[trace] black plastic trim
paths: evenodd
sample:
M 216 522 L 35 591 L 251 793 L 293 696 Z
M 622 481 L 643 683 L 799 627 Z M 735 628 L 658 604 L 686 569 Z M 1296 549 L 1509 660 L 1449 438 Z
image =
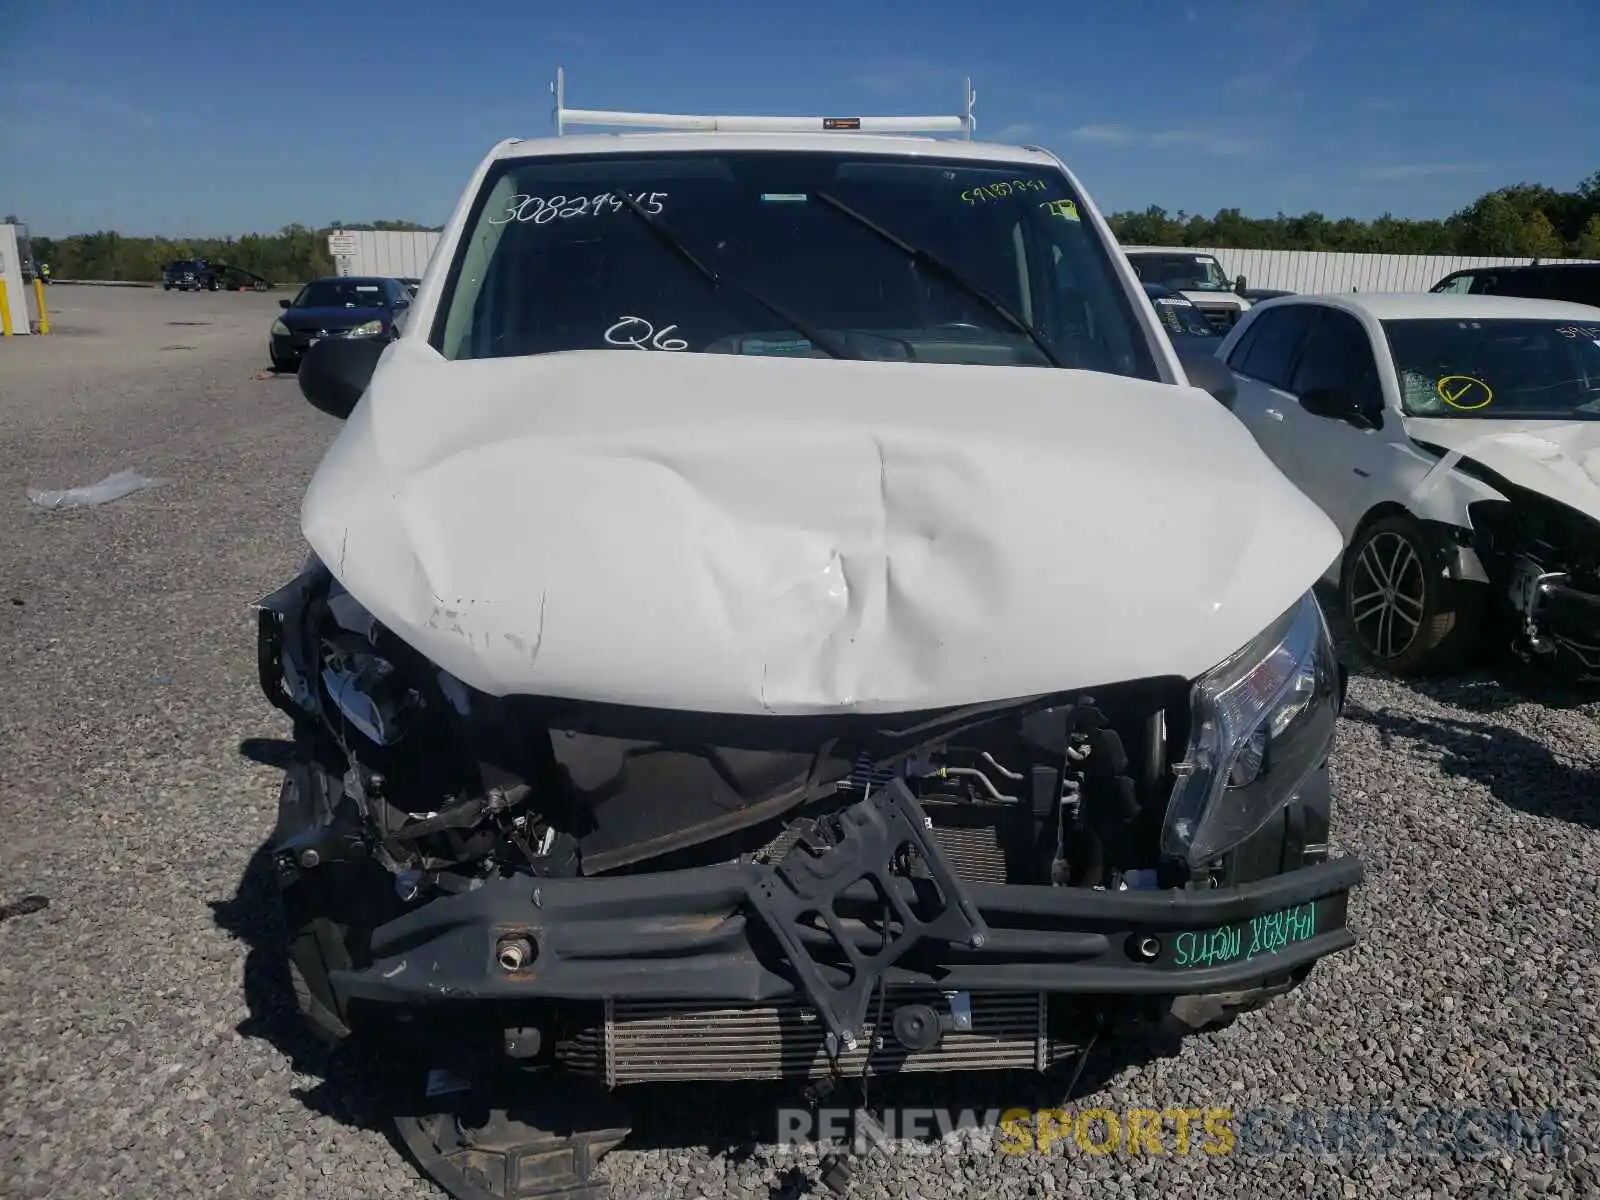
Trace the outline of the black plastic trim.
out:
M 774 868 L 754 865 L 727 865 L 656 874 L 588 879 L 498 879 L 464 894 L 436 899 L 374 931 L 369 966 L 332 973 L 333 988 L 344 998 L 398 1004 L 456 1001 L 589 1000 L 624 997 L 755 1004 L 804 993 L 760 919 L 750 913 L 745 898 Z M 887 984 L 981 990 L 1024 988 L 1053 993 L 1128 995 L 1197 994 L 1248 987 L 1354 945 L 1346 923 L 1348 893 L 1365 879 L 1359 859 L 1343 857 L 1233 887 L 1201 890 L 1120 891 L 1017 885 L 971 885 L 966 890 L 989 931 L 982 947 L 921 942 L 882 973 Z M 1317 905 L 1315 934 L 1270 953 L 1184 969 L 1176 964 L 1175 940 L 1187 933 L 1198 935 L 1312 902 Z M 494 949 L 507 936 L 525 937 L 535 949 L 530 963 L 516 973 L 501 970 Z M 1161 949 L 1153 961 L 1137 961 L 1128 948 L 1147 936 L 1157 938 Z M 870 883 L 845 895 L 869 913 L 880 902 Z M 867 926 L 843 923 L 869 952 L 875 943 Z M 897 889 L 907 902 L 921 902 L 915 883 L 901 879 Z

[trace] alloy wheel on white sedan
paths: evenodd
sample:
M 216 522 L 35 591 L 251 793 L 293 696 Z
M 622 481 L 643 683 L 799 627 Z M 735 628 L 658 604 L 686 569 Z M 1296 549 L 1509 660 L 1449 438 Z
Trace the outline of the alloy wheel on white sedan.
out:
M 1384 531 L 1366 542 L 1354 564 L 1355 579 L 1348 611 L 1351 621 L 1364 645 L 1382 660 L 1399 657 L 1414 641 L 1425 617 L 1427 588 L 1421 555 L 1408 539 L 1395 531 Z
M 1357 640 L 1377 665 L 1400 674 L 1424 673 L 1454 666 L 1476 642 L 1482 606 L 1481 588 L 1447 578 L 1423 526 L 1407 514 L 1398 513 L 1372 521 L 1359 531 L 1346 556 L 1340 579 L 1344 616 Z

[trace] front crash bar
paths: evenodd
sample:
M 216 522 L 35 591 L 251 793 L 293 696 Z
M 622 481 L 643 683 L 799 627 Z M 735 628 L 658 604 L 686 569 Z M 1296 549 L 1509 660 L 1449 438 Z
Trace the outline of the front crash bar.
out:
M 494 880 L 468 892 L 433 900 L 375 930 L 363 967 L 330 972 L 330 982 L 342 998 L 405 1005 L 447 1002 L 547 1000 L 598 1001 L 615 997 L 754 1006 L 806 993 L 770 931 L 748 902 L 750 890 L 772 876 L 773 867 L 735 864 L 623 877 Z M 1228 889 L 1107 891 L 1029 885 L 969 885 L 966 890 L 988 932 L 982 946 L 920 941 L 882 971 L 885 984 L 969 991 L 1011 990 L 1108 995 L 1191 995 L 1248 989 L 1354 945 L 1346 920 L 1348 893 L 1365 878 L 1359 859 L 1341 857 Z M 843 891 L 838 907 L 876 916 L 882 901 L 869 882 Z M 526 939 L 533 952 L 517 971 L 502 968 L 496 949 L 507 938 Z M 866 921 L 839 922 L 863 954 L 871 954 L 882 942 Z M 907 905 L 928 902 L 928 882 L 897 879 L 894 888 Z M 836 987 L 847 979 L 842 965 L 818 968 Z

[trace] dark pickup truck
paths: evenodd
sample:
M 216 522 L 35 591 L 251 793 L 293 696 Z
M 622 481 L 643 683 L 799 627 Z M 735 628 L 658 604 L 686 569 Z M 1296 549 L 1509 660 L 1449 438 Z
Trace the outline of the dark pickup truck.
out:
M 164 290 L 198 291 L 202 290 L 215 291 L 220 290 L 223 284 L 220 270 L 213 267 L 204 259 L 183 259 L 168 263 L 163 269 L 162 285 Z

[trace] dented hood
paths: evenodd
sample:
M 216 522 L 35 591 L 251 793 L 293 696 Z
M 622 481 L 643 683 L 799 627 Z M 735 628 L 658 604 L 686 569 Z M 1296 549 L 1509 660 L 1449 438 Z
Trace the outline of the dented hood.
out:
M 320 464 L 303 503 L 303 533 L 344 587 L 394 633 L 462 680 L 490 694 L 522 693 L 683 710 L 750 714 L 908 711 L 1008 699 L 1170 673 L 1192 678 L 1230 654 L 1282 613 L 1327 569 L 1342 547 L 1334 525 L 1269 463 L 1243 426 L 1205 392 L 1087 372 L 617 351 L 451 362 L 408 338 L 387 349 L 369 390 Z
M 1448 451 L 1429 477 L 1454 467 L 1463 457 L 1478 462 L 1514 484 L 1550 497 L 1600 522 L 1600 421 L 1518 421 L 1451 418 L 1406 418 L 1406 430 L 1413 437 Z

